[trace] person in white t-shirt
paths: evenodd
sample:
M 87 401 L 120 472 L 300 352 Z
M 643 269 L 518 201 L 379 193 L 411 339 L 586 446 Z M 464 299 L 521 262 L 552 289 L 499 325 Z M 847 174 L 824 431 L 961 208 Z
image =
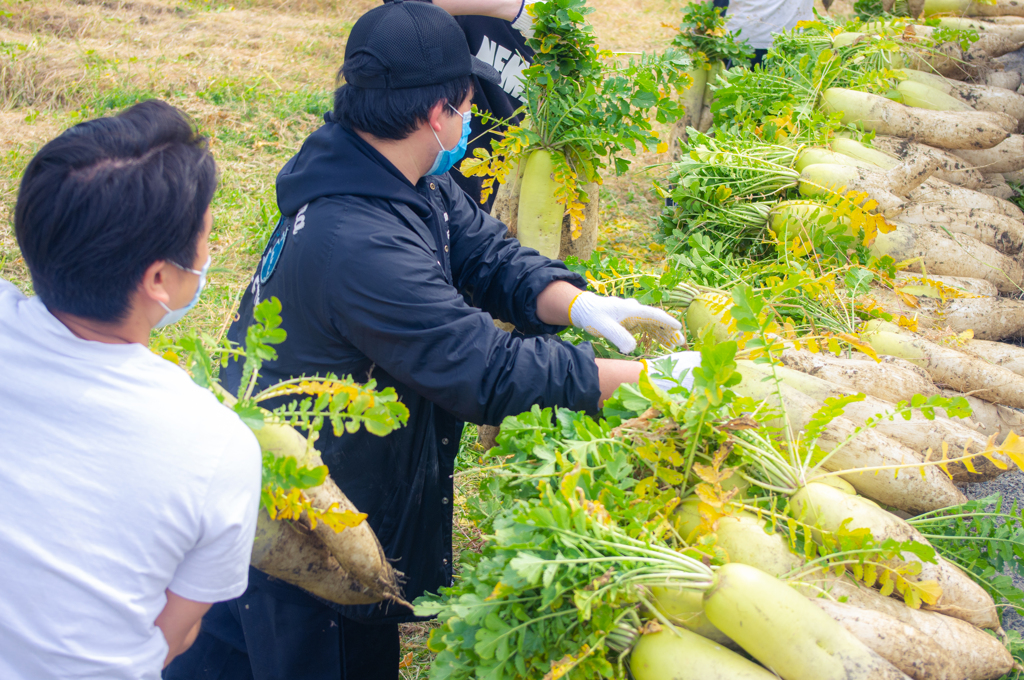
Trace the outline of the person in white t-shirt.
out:
M 729 0 L 722 2 L 716 0 L 714 5 L 727 8 L 727 29 L 732 32 L 738 32 L 741 39 L 746 40 L 755 51 L 755 64 L 760 62 L 772 45 L 774 34 L 795 27 L 799 21 L 814 20 L 814 0 Z
M 13 680 L 100 678 L 107 680 L 158 680 L 163 666 L 188 647 L 209 604 L 239 596 L 245 591 L 259 499 L 261 456 L 256 439 L 240 419 L 178 367 L 147 349 L 151 330 L 181 318 L 198 300 L 209 264 L 210 203 L 216 186 L 216 167 L 205 142 L 181 113 L 164 102 L 149 100 L 115 116 L 78 124 L 44 146 L 26 168 L 15 207 L 15 232 L 37 296 L 27 298 L 11 283 L 0 280 L 0 617 L 0 679 Z

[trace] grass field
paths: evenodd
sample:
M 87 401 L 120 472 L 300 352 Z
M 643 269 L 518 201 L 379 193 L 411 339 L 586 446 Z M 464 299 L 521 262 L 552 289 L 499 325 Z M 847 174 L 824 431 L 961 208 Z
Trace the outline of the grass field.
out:
M 347 35 L 356 18 L 380 0 L 170 0 L 0 0 L 0 275 L 29 292 L 32 286 L 13 237 L 12 212 L 21 172 L 38 147 L 64 129 L 83 120 L 112 113 L 140 100 L 158 96 L 187 111 L 209 138 L 221 172 L 220 186 L 214 201 L 213 267 L 199 307 L 169 331 L 176 335 L 195 328 L 219 339 L 227 329 L 237 302 L 278 216 L 274 191 L 275 174 L 328 111 Z M 650 231 L 660 203 L 650 195 L 651 175 L 662 171 L 665 158 L 648 153 L 635 160 L 633 173 L 607 180 L 601 194 L 604 234 L 598 247 L 630 256 L 654 267 L 660 256 Z M 670 41 L 683 0 L 592 0 L 594 29 L 603 48 L 627 52 L 662 49 Z M 411 655 L 401 671 L 407 679 L 426 675 L 430 656 L 425 647 L 428 624 L 406 626 L 405 645 Z M 467 429 L 458 484 L 462 494 L 472 489 L 473 428 Z M 472 550 L 479 540 L 472 526 L 458 520 L 456 535 L 459 548 Z

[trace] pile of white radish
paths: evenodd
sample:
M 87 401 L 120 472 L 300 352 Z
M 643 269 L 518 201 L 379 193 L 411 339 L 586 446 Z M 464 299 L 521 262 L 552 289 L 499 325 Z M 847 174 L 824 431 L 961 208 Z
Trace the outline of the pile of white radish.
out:
M 888 224 L 865 243 L 875 257 L 891 256 L 897 270 L 846 296 L 849 308 L 882 309 L 900 323 L 872 321 L 859 328 L 858 351 L 812 353 L 789 335 L 773 338 L 781 349 L 775 364 L 738 361 L 742 382 L 732 390 L 780 417 L 770 423 L 787 437 L 775 450 L 754 431 L 735 432 L 733 444 L 758 463 L 745 465 L 734 499 L 710 512 L 706 496 L 684 500 L 676 510 L 674 527 L 685 541 L 698 537 L 727 556 L 709 588 L 653 587 L 649 622 L 633 646 L 629 665 L 635 680 L 744 678 L 833 679 L 995 680 L 1013 671 L 1016 662 L 1003 644 L 996 602 L 974 577 L 937 555 L 932 562 L 911 551 L 929 542 L 914 526 L 913 516 L 964 504 L 963 488 L 1024 467 L 1024 353 L 1024 347 L 999 341 L 1024 339 L 1024 212 L 1011 200 L 1024 180 L 1024 97 L 1019 73 L 1007 66 L 1024 51 L 1024 0 L 996 0 L 994 5 L 961 0 L 908 1 L 914 13 L 940 17 L 939 26 L 909 24 L 901 35 L 935 36 L 941 28 L 977 31 L 980 39 L 968 47 L 951 43 L 929 52 L 907 49 L 889 64 L 897 85 L 885 96 L 824 85 L 816 106 L 848 127 L 821 146 L 795 147 L 801 199 L 778 202 L 770 211 L 767 228 L 779 243 L 811 242 L 825 230 L 859 236 L 848 210 L 834 210 L 840 193 Z M 815 544 L 849 531 L 903 546 L 887 563 L 928 594 L 922 605 L 872 579 L 860 583 L 794 551 L 793 526 L 799 526 Z M 693 339 L 711 330 L 719 342 L 739 335 L 730 321 L 731 297 L 703 289 L 686 308 L 686 324 Z M 826 36 L 834 50 L 877 39 L 893 26 L 882 23 Z M 924 397 L 957 398 L 971 407 L 970 418 L 910 408 Z M 769 493 L 777 511 L 767 527 L 762 505 L 743 505 L 747 482 Z M 849 401 L 822 431 L 814 418 L 837 400 Z M 816 453 L 797 465 L 790 455 L 805 446 Z
M 934 343 L 885 323 L 870 323 L 860 335 L 882 358 L 881 362 L 866 354 L 845 357 L 785 348 L 779 366 L 738 361 L 743 381 L 732 390 L 781 414 L 775 426 L 795 434 L 804 431 L 826 400 L 859 394 L 816 440 L 826 457 L 810 467 L 793 464 L 790 456 L 773 452 L 756 431 L 737 431 L 735 444 L 753 455 L 742 476 L 783 499 L 774 518 L 744 510 L 746 481 L 735 482 L 731 508 L 708 517 L 702 497 L 686 499 L 674 512 L 676 532 L 689 542 L 700 536 L 728 558 L 709 586 L 652 586 L 647 610 L 651 620 L 632 643 L 629 665 L 634 680 L 831 679 L 996 680 L 1014 670 L 1016 662 L 1004 645 L 994 599 L 967 574 L 937 554 L 932 562 L 904 549 L 879 567 L 896 569 L 930 596 L 921 607 L 903 602 L 907 597 L 871 578 L 867 584 L 810 559 L 793 547 L 792 528 L 802 526 L 807 540 L 828 545 L 828 537 L 861 530 L 880 542 L 928 545 L 928 541 L 914 526 L 912 515 L 962 504 L 966 499 L 956 486 L 984 480 L 1024 465 L 1024 450 L 1013 433 L 1024 427 L 1024 413 L 1008 406 L 1024 406 L 1024 365 L 1024 349 L 989 341 L 965 340 L 959 348 Z M 972 418 L 910 416 L 863 427 L 918 395 L 965 395 L 974 411 Z M 689 332 L 696 337 L 709 326 L 722 339 L 728 336 L 728 297 L 706 292 L 696 295 L 685 312 Z M 935 465 L 941 450 L 951 462 Z M 923 277 L 903 277 L 909 284 Z

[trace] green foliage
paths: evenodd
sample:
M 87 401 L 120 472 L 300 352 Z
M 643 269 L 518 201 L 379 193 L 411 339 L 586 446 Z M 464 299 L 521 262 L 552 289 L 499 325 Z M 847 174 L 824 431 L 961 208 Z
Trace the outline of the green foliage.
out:
M 679 32 L 673 39 L 672 44 L 687 51 L 699 66 L 705 66 L 716 61 L 731 62 L 738 65 L 748 65 L 754 55 L 753 50 L 746 41 L 741 39 L 738 34 L 726 30 L 726 21 L 721 9 L 710 2 L 697 1 L 686 4 L 683 9 Z
M 330 374 L 322 378 L 298 378 L 284 381 L 256 392 L 256 385 L 263 362 L 277 359 L 274 346 L 286 341 L 286 332 L 281 327 L 281 303 L 276 297 L 256 305 L 253 313 L 254 321 L 247 329 L 244 351 L 226 340 L 215 344 L 211 338 L 190 334 L 165 348 L 164 357 L 176 362 L 181 361 L 179 353 L 184 355 L 184 363 L 197 384 L 209 389 L 232 408 L 249 428 L 257 432 L 265 427 L 285 425 L 305 432 L 313 441 L 325 422 L 331 423 L 335 436 L 355 432 L 364 427 L 372 434 L 383 437 L 407 422 L 409 410 L 400 402 L 393 388 L 376 391 L 374 380 L 361 386 L 348 377 L 340 379 Z M 292 455 L 276 455 L 264 452 L 261 502 L 273 518 L 297 519 L 305 512 L 314 521 L 324 521 L 336 529 L 353 524 L 346 514 L 316 509 L 297 492 L 322 484 L 328 474 L 327 466 L 306 466 Z M 216 383 L 216 371 L 232 359 L 244 361 L 241 381 L 236 396 L 229 395 Z M 268 411 L 260 403 L 293 395 L 309 395 L 302 399 L 288 401 Z
M 1019 612 L 1024 612 L 1024 593 L 1014 585 L 1008 571 L 1024 577 L 1024 514 L 1016 501 L 1009 504 L 1000 493 L 953 507 L 927 513 L 909 520 L 936 548 L 943 557 L 956 564 L 971 576 L 999 602 L 1008 603 Z
M 554 151 L 556 195 L 576 221 L 582 218 L 584 204 L 590 201 L 582 187 L 586 182 L 600 182 L 602 169 L 611 166 L 619 175 L 628 169 L 631 161 L 617 154 L 627 150 L 631 154 L 660 144 L 653 122 L 672 123 L 683 114 L 676 96 L 691 83 L 685 72 L 692 63 L 682 50 L 672 49 L 660 55 L 644 54 L 623 60 L 608 51 L 600 51 L 586 16 L 594 10 L 583 0 L 549 0 L 529 4 L 529 11 L 535 16 L 534 35 L 527 43 L 535 52 L 531 66 L 523 71 L 524 125 L 511 125 L 500 131 L 501 137 L 492 141 L 492 151 L 479 149 L 459 167 L 463 174 L 484 177 L 483 200 L 492 192 L 495 179 L 503 183 L 515 166 L 539 148 Z M 509 123 L 485 118 L 485 122 L 501 124 Z

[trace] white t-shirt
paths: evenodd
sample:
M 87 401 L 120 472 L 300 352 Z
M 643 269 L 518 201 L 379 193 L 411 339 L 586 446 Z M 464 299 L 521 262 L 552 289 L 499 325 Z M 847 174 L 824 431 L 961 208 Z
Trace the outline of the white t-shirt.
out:
M 800 20 L 814 20 L 813 9 L 813 0 L 730 0 L 727 15 L 727 30 L 738 33 L 741 39 L 748 41 L 751 47 L 758 49 L 767 49 L 771 47 L 774 34 L 794 27 Z
M 241 596 L 246 587 L 259 498 L 261 455 L 253 433 L 209 392 L 194 384 L 184 371 L 138 344 L 108 344 L 78 339 L 35 298 L 28 298 L 0 278 L 0 677 L 4 680 L 97 679 L 158 680 L 169 647 L 154 621 L 166 604 L 165 588 L 189 600 L 210 603 Z

